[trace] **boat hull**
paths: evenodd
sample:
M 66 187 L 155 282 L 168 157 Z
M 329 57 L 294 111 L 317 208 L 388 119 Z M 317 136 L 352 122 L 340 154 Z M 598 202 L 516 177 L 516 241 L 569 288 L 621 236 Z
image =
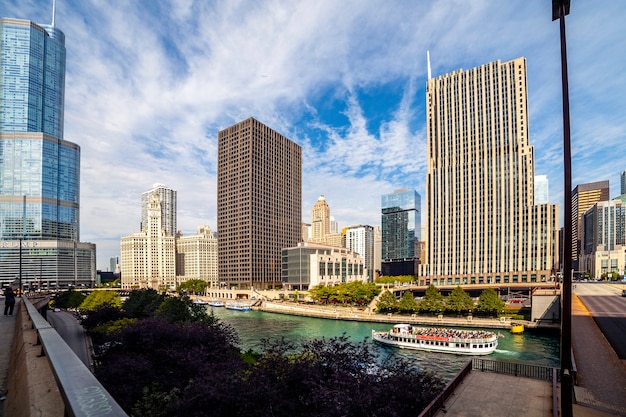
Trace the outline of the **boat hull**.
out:
M 460 355 L 487 355 L 492 353 L 496 350 L 498 343 L 498 335 L 492 333 L 490 337 L 476 340 L 468 339 L 460 339 L 441 337 L 421 337 L 409 333 L 379 332 L 372 330 L 372 340 L 378 343 L 398 348 L 443 353 L 450 353 Z

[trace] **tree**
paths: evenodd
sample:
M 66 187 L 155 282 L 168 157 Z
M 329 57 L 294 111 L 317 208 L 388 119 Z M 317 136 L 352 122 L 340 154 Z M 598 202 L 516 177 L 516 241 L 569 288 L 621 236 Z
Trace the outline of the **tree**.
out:
M 440 313 L 444 309 L 444 305 L 443 296 L 439 292 L 435 286 L 431 284 L 426 290 L 425 295 L 422 299 L 419 304 L 419 311 L 434 314 Z
M 172 323 L 178 323 L 201 322 L 211 324 L 218 322 L 211 310 L 211 314 L 208 313 L 206 308 L 202 305 L 193 303 L 188 296 L 175 297 L 167 297 L 159 306 L 156 311 L 156 317 Z
M 504 300 L 500 299 L 496 291 L 492 288 L 488 288 L 483 290 L 479 297 L 478 306 L 478 311 L 488 314 L 496 315 L 504 309 L 505 304 Z
M 62 308 L 78 308 L 84 300 L 85 300 L 86 296 L 79 292 L 70 289 L 70 290 L 59 293 L 55 296 L 52 303 L 55 307 Z
M 206 281 L 198 279 L 191 279 L 193 280 L 188 280 L 180 284 L 177 288 L 177 292 L 181 294 L 187 291 L 193 294 L 199 294 L 204 293 L 208 285 Z
M 405 291 L 403 295 L 398 304 L 398 308 L 400 312 L 405 313 L 415 313 L 418 309 L 418 304 L 413 295 L 412 291 Z
M 97 290 L 90 293 L 81 304 L 79 307 L 79 309 L 89 312 L 90 311 L 94 311 L 104 306 L 121 307 L 121 298 L 119 294 L 114 291 L 102 290 Z
M 131 291 L 127 299 L 122 303 L 122 309 L 128 313 L 129 317 L 138 318 L 145 318 L 153 316 L 157 309 L 166 298 L 165 294 L 159 293 L 153 289 L 143 289 L 139 290 L 135 290 Z
M 386 290 L 380 296 L 377 305 L 377 312 L 394 312 L 398 310 L 398 302 L 396 298 L 390 291 Z
M 449 295 L 446 300 L 446 310 L 447 310 L 460 314 L 465 311 L 471 310 L 474 306 L 474 302 L 471 298 L 468 293 L 459 286 L 457 286 Z

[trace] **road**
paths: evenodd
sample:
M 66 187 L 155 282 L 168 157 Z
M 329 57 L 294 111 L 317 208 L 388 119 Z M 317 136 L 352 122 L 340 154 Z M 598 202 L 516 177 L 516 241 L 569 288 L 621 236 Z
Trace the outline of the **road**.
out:
M 87 347 L 87 341 L 84 329 L 72 313 L 64 311 L 54 312 L 54 310 L 49 310 L 47 313 L 47 318 L 49 322 L 73 351 L 89 369 L 91 369 L 90 356 Z
M 626 359 L 626 297 L 621 297 L 622 289 L 626 289 L 626 285 L 620 284 L 588 283 L 576 283 L 574 291 L 585 305 L 591 314 L 600 329 L 620 359 Z

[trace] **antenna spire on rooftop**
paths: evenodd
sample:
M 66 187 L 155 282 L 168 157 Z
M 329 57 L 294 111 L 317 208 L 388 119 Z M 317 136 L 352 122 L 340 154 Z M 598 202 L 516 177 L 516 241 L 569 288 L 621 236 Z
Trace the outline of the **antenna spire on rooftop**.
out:
M 55 22 L 56 6 L 56 0 L 53 0 L 52 17 L 52 21 L 51 26 L 53 27 L 55 26 Z

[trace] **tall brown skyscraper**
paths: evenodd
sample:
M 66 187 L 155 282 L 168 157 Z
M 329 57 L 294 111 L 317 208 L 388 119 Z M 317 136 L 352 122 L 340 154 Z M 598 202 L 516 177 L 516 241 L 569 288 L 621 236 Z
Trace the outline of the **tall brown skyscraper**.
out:
M 572 193 L 572 259 L 577 261 L 580 254 L 581 246 L 582 224 L 582 217 L 587 210 L 599 201 L 609 201 L 609 180 L 590 183 L 580 184 L 575 187 Z M 577 264 L 573 266 L 577 269 Z
M 263 289 L 274 288 L 281 283 L 281 248 L 296 247 L 301 237 L 302 151 L 300 146 L 253 118 L 250 118 L 218 132 L 218 264 L 219 280 L 242 289 L 256 288 Z
M 427 136 L 428 170 L 426 187 L 427 195 L 427 249 L 426 264 L 421 267 L 421 281 L 438 285 L 458 285 L 538 282 L 550 280 L 554 272 L 558 245 L 557 206 L 549 204 L 534 205 L 534 170 L 533 147 L 529 144 L 526 63 L 523 57 L 506 62 L 495 61 L 466 71 L 460 70 L 434 78 L 429 78 L 427 85 Z

